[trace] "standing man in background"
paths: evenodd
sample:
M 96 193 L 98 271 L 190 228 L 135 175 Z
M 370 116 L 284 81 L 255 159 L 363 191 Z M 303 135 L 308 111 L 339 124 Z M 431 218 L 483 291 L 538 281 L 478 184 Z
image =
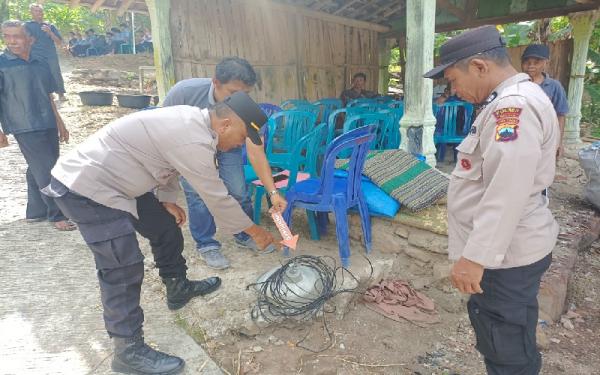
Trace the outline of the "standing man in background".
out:
M 29 33 L 35 40 L 31 50 L 31 55 L 45 60 L 49 66 L 51 73 L 56 85 L 56 92 L 59 96 L 59 100 L 65 101 L 65 89 L 59 62 L 56 45 L 62 45 L 62 37 L 55 26 L 44 22 L 44 11 L 42 5 L 34 3 L 29 6 L 32 18 L 32 21 L 27 22 L 26 25 Z
M 451 283 L 463 293 L 471 294 L 466 308 L 477 339 L 476 349 L 483 355 L 488 375 L 536 375 L 540 373 L 542 358 L 536 346 L 536 329 L 538 322 L 538 294 L 542 276 L 550 266 L 559 228 L 548 206 L 548 198 L 542 193 L 553 183 L 560 132 L 551 102 L 538 85 L 531 82 L 528 75 L 517 72 L 510 62 L 504 41 L 495 26 L 484 26 L 466 32 L 449 40 L 440 49 L 441 65 L 424 74 L 426 78 L 446 78 L 461 99 L 482 107 L 468 135 L 457 148 L 459 161 L 452 173 L 448 193 L 448 250 L 450 259 L 455 262 L 451 272 Z
M 551 78 L 545 72 L 548 66 L 549 57 L 549 49 L 546 45 L 536 44 L 532 44 L 527 47 L 523 53 L 521 60 L 522 71 L 528 74 L 531 78 L 533 82 L 537 83 L 548 96 L 552 103 L 557 116 L 560 129 L 560 142 L 556 157 L 562 156 L 563 152 L 563 146 L 562 142 L 563 138 L 565 123 L 565 118 L 569 111 L 566 93 L 561 83 L 557 80 Z
M 26 220 L 29 222 L 50 221 L 57 230 L 65 231 L 77 229 L 74 225 L 66 219 L 52 198 L 41 194 L 40 189 L 48 185 L 51 177 L 50 172 L 59 156 L 59 141 L 68 142 L 69 134 L 56 108 L 52 96 L 55 89 L 53 78 L 45 61 L 30 54 L 33 39 L 27 32 L 23 22 L 13 20 L 2 23 L 1 28 L 3 39 L 8 48 L 0 56 L 0 123 L 2 127 L 0 134 L 0 147 L 8 146 L 7 133 L 14 136 L 27 163 L 26 179 L 27 183 L 27 197 Z
M 163 106 L 186 105 L 195 106 L 201 109 L 209 108 L 222 101 L 231 94 L 238 92 L 250 92 L 257 80 L 256 73 L 247 60 L 236 57 L 224 58 L 216 67 L 214 78 L 195 78 L 180 81 L 169 91 L 164 101 Z M 197 249 L 200 255 L 209 267 L 216 269 L 227 269 L 230 265 L 229 260 L 221 253 L 221 243 L 214 239 L 216 229 L 213 217 L 202 199 L 186 179 L 182 177 L 181 181 L 185 194 L 188 206 L 190 231 L 197 244 Z M 237 200 L 248 217 L 253 218 L 252 203 L 247 190 L 244 172 L 242 148 L 238 147 L 229 150 L 216 152 L 219 175 L 227 187 L 229 194 Z M 249 160 L 268 193 L 271 202 L 275 210 L 282 212 L 287 204 L 284 197 L 280 195 L 275 187 L 271 170 L 262 145 L 257 145 L 251 142 L 246 142 L 245 146 Z M 252 238 L 242 231 L 234 236 L 235 242 L 240 246 L 256 251 L 260 250 Z M 266 252 L 274 251 L 274 247 L 270 247 Z

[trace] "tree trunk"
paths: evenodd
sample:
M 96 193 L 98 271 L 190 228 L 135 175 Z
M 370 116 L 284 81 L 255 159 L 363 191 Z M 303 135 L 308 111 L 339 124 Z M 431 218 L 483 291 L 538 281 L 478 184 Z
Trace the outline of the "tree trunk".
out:
M 8 11 L 8 0 L 0 0 L 0 23 L 8 19 L 9 18 Z

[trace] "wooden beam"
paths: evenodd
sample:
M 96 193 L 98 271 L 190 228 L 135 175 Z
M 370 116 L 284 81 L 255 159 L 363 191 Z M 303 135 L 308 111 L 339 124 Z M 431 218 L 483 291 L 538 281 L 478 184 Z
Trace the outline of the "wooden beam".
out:
M 105 2 L 107 0 L 96 0 L 92 6 L 91 8 L 91 12 L 93 13 L 97 12 L 100 8 Z
M 363 5 L 357 8 L 352 10 L 352 14 L 348 17 L 354 18 L 361 15 L 361 12 L 368 7 L 374 4 L 377 0 L 367 0 Z
M 70 5 L 71 9 L 72 8 L 79 6 L 80 2 L 80 0 L 71 0 L 69 5 Z
M 589 4 L 574 4 L 574 5 L 557 8 L 532 11 L 525 13 L 515 14 L 479 19 L 474 19 L 468 23 L 462 23 L 464 22 L 446 25 L 436 25 L 436 32 L 443 32 L 476 27 L 489 24 L 493 25 L 533 20 L 544 18 L 549 18 L 566 15 L 572 13 L 587 11 L 597 9 L 600 4 L 600 1 L 596 0 L 596 2 Z
M 136 0 L 123 0 L 123 1 L 117 11 L 117 16 L 123 16 L 134 2 Z
M 154 65 L 156 68 L 156 74 L 159 97 L 163 101 L 168 91 L 175 83 L 175 72 L 170 29 L 170 18 L 171 0 L 146 0 L 150 16 L 151 22 L 152 34 L 154 42 Z
M 345 25 L 374 31 L 381 33 L 389 32 L 391 30 L 389 27 L 374 23 L 364 21 L 356 20 L 350 18 L 338 16 L 323 12 L 319 12 L 311 10 L 305 7 L 278 3 L 271 0 L 255 0 L 255 2 L 267 9 L 284 11 L 296 15 L 300 14 L 308 17 Z
M 337 15 L 339 14 L 349 7 L 360 1 L 358 0 L 353 0 L 349 1 L 341 7 L 332 13 L 333 15 Z
M 449 0 L 437 0 L 437 4 L 442 8 L 449 12 L 460 20 L 464 20 L 465 18 L 465 10 L 461 9 L 454 5 L 449 2 Z
M 467 0 L 466 4 L 465 5 L 465 11 L 466 17 L 465 22 L 469 22 L 472 20 L 477 18 L 478 12 L 479 0 Z
M 393 2 L 387 6 L 382 8 L 371 15 L 368 20 L 378 23 L 380 21 L 385 21 L 391 15 L 405 8 L 405 3 L 398 4 Z
M 436 25 L 436 33 L 473 28 L 484 25 L 493 25 L 517 22 L 534 20 L 542 18 L 549 18 L 567 15 L 571 13 L 583 12 L 597 9 L 600 4 L 600 0 L 594 0 L 594 3 L 580 4 L 575 4 L 568 6 L 557 8 L 532 11 L 525 13 L 516 14 L 487 18 L 474 18 L 470 21 L 456 23 L 450 24 Z M 392 30 L 392 31 L 380 34 L 379 39 L 398 37 L 400 30 Z

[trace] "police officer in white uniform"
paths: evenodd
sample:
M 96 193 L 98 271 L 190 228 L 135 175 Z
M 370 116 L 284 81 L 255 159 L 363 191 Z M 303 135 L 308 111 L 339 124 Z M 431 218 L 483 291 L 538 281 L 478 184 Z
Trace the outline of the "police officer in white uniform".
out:
M 455 262 L 451 274 L 451 281 L 461 292 L 471 294 L 467 307 L 477 340 L 477 348 L 484 358 L 488 374 L 501 375 L 523 375 L 538 374 L 541 367 L 541 354 L 537 351 L 535 334 L 538 316 L 537 296 L 542 275 L 549 267 L 559 228 L 548 207 L 548 199 L 544 193 L 554 179 L 556 151 L 561 136 L 556 114 L 548 97 L 526 74 L 518 73 L 510 63 L 503 39 L 494 26 L 485 26 L 462 33 L 440 47 L 441 65 L 426 73 L 425 78 L 446 78 L 462 99 L 480 106 L 480 111 L 468 135 L 458 147 L 458 162 L 452 174 L 448 195 L 449 255 Z
M 149 240 L 156 265 L 166 289 L 167 304 L 170 310 L 180 309 L 192 298 L 210 293 L 219 288 L 221 281 L 217 276 L 195 281 L 188 279 L 186 261 L 182 254 L 184 243 L 181 227 L 186 221 L 185 211 L 176 204 L 180 191 L 179 176 L 184 176 L 205 201 L 220 230 L 226 233 L 247 233 L 261 250 L 273 244 L 274 240 L 269 232 L 255 225 L 228 191 L 220 177 L 215 163 L 217 150 L 226 151 L 245 143 L 247 137 L 257 145 L 263 144 L 258 131 L 267 119 L 258 105 L 245 92 L 237 92 L 214 106 L 211 110 L 188 106 L 176 106 L 134 113 L 108 124 L 73 150 L 60 158 L 52 171 L 52 182 L 42 192 L 53 197 L 64 214 L 77 224 L 84 240 L 94 255 L 100 288 L 105 326 L 114 343 L 113 371 L 140 374 L 176 374 L 183 370 L 184 360 L 153 349 L 144 342 L 142 328 L 144 317 L 140 304 L 140 294 L 144 273 L 143 256 L 139 247 L 136 232 Z

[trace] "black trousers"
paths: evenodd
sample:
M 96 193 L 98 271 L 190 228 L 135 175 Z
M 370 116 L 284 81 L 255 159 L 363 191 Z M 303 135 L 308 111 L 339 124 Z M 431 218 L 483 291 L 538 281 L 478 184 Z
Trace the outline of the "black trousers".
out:
M 140 294 L 144 271 L 143 258 L 136 236 L 135 231 L 150 241 L 153 255 L 161 277 L 166 278 L 186 276 L 186 260 L 182 257 L 183 245 L 183 236 L 174 219 L 151 192 L 136 198 L 139 220 L 126 212 L 104 206 L 94 201 L 69 191 L 63 195 L 55 199 L 58 205 L 69 218 L 77 224 L 84 239 L 94 255 L 104 311 L 103 313 L 106 328 L 110 336 L 127 337 L 133 336 L 142 326 L 144 318 L 140 303 Z M 63 184 L 53 179 L 52 186 Z
M 506 269 L 485 270 L 481 284 L 484 294 L 475 294 L 470 297 L 467 306 L 470 320 L 476 334 L 477 342 L 476 348 L 484 357 L 488 375 L 538 375 L 541 368 L 541 356 L 536 347 L 536 330 L 538 318 L 538 308 L 537 295 L 539 291 L 541 277 L 551 264 L 552 256 L 550 254 L 541 260 L 530 265 Z
M 28 195 L 26 214 L 26 218 L 29 219 L 47 218 L 50 222 L 55 222 L 65 220 L 64 216 L 56 204 L 53 198 L 41 194 L 40 190 L 50 184 L 51 170 L 54 166 L 59 156 L 59 145 L 58 130 L 55 128 L 24 133 L 14 135 L 16 140 L 28 166 L 26 172 L 27 189 Z

